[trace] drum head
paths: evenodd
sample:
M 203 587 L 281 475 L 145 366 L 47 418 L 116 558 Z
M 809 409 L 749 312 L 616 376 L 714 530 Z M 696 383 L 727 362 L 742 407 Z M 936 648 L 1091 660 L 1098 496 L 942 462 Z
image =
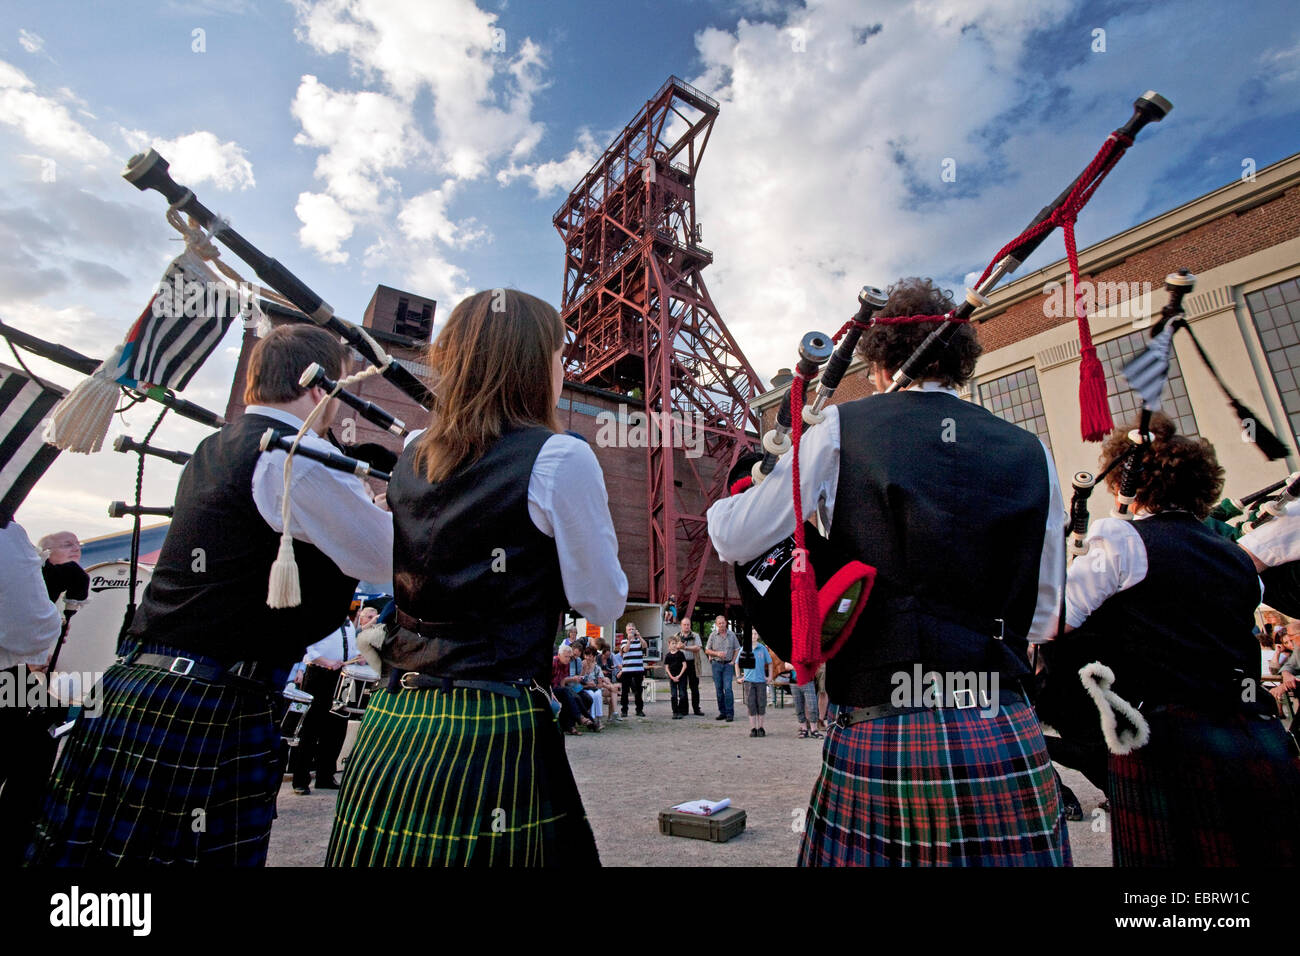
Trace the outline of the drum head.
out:
M 352 678 L 361 681 L 377 681 L 379 677 L 378 672 L 373 668 L 364 664 L 349 664 L 342 667 L 341 671 L 344 677 Z
M 89 579 L 89 596 L 87 602 L 71 619 L 68 633 L 56 663 L 57 675 L 51 682 L 52 693 L 64 704 L 81 702 L 81 698 L 98 682 L 103 673 L 117 659 L 117 641 L 127 607 L 130 561 L 114 561 L 92 565 L 86 569 Z M 137 603 L 151 577 L 151 567 L 138 566 Z
M 283 695 L 286 700 L 295 703 L 306 703 L 310 704 L 314 699 L 313 695 L 303 691 L 295 687 L 290 687 L 283 690 Z

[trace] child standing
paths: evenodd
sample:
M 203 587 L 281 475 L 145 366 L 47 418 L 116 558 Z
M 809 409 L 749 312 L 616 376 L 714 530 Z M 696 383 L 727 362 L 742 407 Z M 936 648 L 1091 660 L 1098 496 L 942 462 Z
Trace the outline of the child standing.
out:
M 664 662 L 670 681 L 672 712 L 674 720 L 683 718 L 689 712 L 688 685 L 686 678 L 687 663 L 682 641 L 674 635 L 669 642 L 669 654 L 665 657 Z
M 771 654 L 765 645 L 755 640 L 753 648 L 755 667 L 741 670 L 738 656 L 736 667 L 738 681 L 743 681 L 745 701 L 751 724 L 750 737 L 766 737 L 763 723 L 767 700 L 767 686 L 773 679 Z

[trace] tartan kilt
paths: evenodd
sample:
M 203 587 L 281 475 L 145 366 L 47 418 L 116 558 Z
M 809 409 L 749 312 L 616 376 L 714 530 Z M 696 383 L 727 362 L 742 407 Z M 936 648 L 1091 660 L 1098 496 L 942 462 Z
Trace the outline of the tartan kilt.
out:
M 1035 712 L 1023 703 L 1002 706 L 996 715 L 981 717 L 979 708 L 917 711 L 863 722 L 845 728 L 833 725 L 823 747 L 823 768 L 813 792 L 798 861 L 800 866 L 1069 866 L 1071 859 L 1063 805 Z
M 328 866 L 599 866 L 597 849 L 547 696 L 534 689 L 519 700 L 477 689 L 456 688 L 447 694 L 439 689 L 375 691 L 365 711 L 356 744 L 343 777 L 328 854 Z
M 1109 755 L 1110 800 L 1113 810 L 1113 854 L 1116 867 L 1158 867 L 1295 866 L 1300 859 L 1289 822 L 1300 816 L 1300 766 L 1293 743 L 1277 719 L 1265 720 L 1246 714 L 1217 717 L 1201 716 L 1181 708 L 1150 715 L 1151 740 L 1146 746 L 1124 756 Z
M 281 775 L 278 733 L 269 696 L 201 682 L 148 666 L 115 664 L 105 672 L 100 693 L 102 712 L 93 718 L 83 714 L 70 736 L 56 768 L 27 862 L 40 866 L 108 866 L 126 864 L 160 864 L 238 866 L 264 866 Z

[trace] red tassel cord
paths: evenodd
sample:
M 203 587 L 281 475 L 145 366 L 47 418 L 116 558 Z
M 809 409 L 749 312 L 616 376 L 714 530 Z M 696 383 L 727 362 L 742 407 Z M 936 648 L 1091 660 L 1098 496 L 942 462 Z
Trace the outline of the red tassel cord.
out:
M 792 658 L 798 682 L 805 683 L 813 679 L 821 663 L 817 589 L 816 578 L 808 556 L 804 529 L 800 476 L 799 453 L 803 422 L 802 417 L 805 383 L 801 375 L 796 374 L 791 385 L 792 457 L 792 481 L 795 524 L 795 548 L 791 579 L 792 619 Z

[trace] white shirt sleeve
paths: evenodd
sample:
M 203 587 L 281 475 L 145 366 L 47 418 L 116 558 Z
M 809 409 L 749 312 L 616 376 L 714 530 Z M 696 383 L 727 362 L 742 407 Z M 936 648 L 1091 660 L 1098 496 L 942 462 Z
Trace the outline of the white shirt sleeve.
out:
M 794 532 L 792 454 L 782 455 L 771 473 L 762 483 L 739 494 L 715 502 L 707 511 L 708 532 L 720 559 L 725 562 L 743 562 L 753 558 Z M 833 509 L 839 476 L 840 432 L 838 407 L 830 406 L 822 423 L 807 430 L 800 443 L 800 479 L 804 520 L 820 510 L 827 523 L 833 520 Z
M 1271 519 L 1239 539 L 1238 544 L 1267 567 L 1275 567 L 1300 558 L 1300 500 L 1288 503 L 1283 510 L 1283 516 Z
M 628 583 L 618 559 L 618 544 L 610 512 L 603 474 L 594 452 L 585 441 L 566 434 L 557 434 L 547 439 L 534 463 L 528 486 L 528 513 L 536 528 L 555 539 L 565 593 L 571 606 L 590 621 L 604 624 L 614 621 L 626 606 Z
M 1043 444 L 1043 448 L 1049 481 L 1049 506 L 1040 563 L 1037 601 L 1028 636 L 1029 643 L 1041 643 L 1051 639 L 1057 629 L 1065 562 L 1065 507 L 1056 469 L 1051 455 Z
M 296 455 L 292 472 L 290 528 L 293 537 L 314 545 L 331 558 L 346 575 L 378 585 L 392 594 L 393 527 L 391 514 L 375 506 L 360 478 L 333 470 L 314 461 Z M 274 531 L 283 532 L 281 517 L 284 465 L 287 453 L 280 449 L 261 453 L 255 468 L 252 483 L 253 498 L 260 515 Z M 310 443 L 330 451 L 337 450 L 320 439 Z
M 23 528 L 14 520 L 0 531 L 0 657 L 0 669 L 23 664 L 44 664 L 61 631 L 61 619 L 56 607 L 48 598 L 46 586 L 41 571 L 42 561 Z
M 1136 585 L 1144 579 L 1148 569 L 1148 559 L 1142 539 L 1129 521 L 1117 518 L 1104 518 L 1094 523 L 1086 540 L 1089 546 L 1086 553 L 1075 558 L 1069 568 L 1066 587 L 1066 624 L 1077 628 L 1111 596 Z

